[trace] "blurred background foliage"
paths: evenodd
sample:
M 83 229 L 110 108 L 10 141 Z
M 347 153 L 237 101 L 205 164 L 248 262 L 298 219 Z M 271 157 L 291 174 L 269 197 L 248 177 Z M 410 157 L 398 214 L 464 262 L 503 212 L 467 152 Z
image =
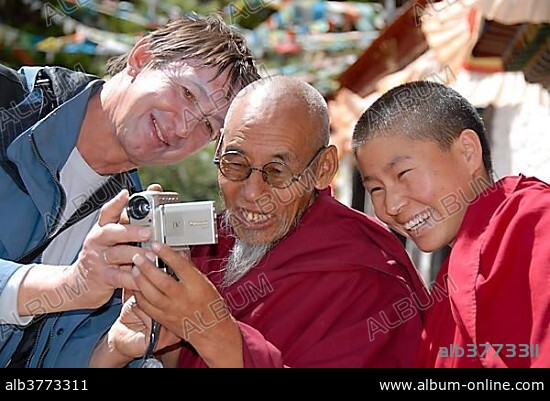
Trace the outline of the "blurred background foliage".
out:
M 354 61 L 357 54 L 373 36 L 373 30 L 380 28 L 380 21 L 376 22 L 379 11 L 383 9 L 382 4 L 374 4 L 371 10 L 360 4 L 339 15 L 339 5 L 346 2 L 267 0 L 204 1 L 198 0 L 138 0 L 132 1 L 100 0 L 0 0 L 0 62 L 14 68 L 24 65 L 59 65 L 86 71 L 103 77 L 105 73 L 105 63 L 112 56 L 126 52 L 143 33 L 183 14 L 194 12 L 201 14 L 221 12 L 227 21 L 242 30 L 258 58 L 263 72 L 299 76 L 316 86 L 324 95 L 333 89 L 339 72 Z M 171 166 L 142 167 L 140 173 L 144 186 L 153 182 L 159 183 L 167 190 L 178 191 L 184 201 L 214 199 L 221 208 L 216 181 L 217 171 L 212 162 L 214 146 L 211 145 L 186 160 Z M 365 35 L 341 36 L 347 29 L 359 29 L 365 31 Z M 319 40 L 319 33 L 327 35 L 318 43 L 300 34 L 312 34 Z M 340 24 L 355 25 L 360 27 L 348 27 Z
M 188 158 L 184 161 L 171 165 L 161 165 L 144 167 L 140 169 L 140 176 L 144 185 L 151 183 L 158 183 L 166 190 L 175 191 L 179 192 L 183 201 L 200 200 L 215 200 L 219 209 L 222 205 L 218 195 L 217 176 L 217 169 L 212 161 L 215 148 L 213 143 L 206 148 Z

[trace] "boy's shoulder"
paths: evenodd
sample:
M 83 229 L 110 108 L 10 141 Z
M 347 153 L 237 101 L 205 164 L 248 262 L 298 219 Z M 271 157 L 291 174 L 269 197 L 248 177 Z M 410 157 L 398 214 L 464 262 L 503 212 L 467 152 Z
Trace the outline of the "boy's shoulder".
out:
M 504 234 L 513 230 L 533 229 L 541 221 L 550 221 L 550 184 L 534 177 L 527 177 L 521 174 L 517 176 L 508 176 L 498 181 L 492 188 L 488 189 L 487 200 L 481 200 L 478 210 L 478 219 L 477 224 L 486 225 L 485 230 L 494 231 L 493 236 L 498 232 Z M 477 208 L 474 202 L 473 209 Z
M 535 212 L 550 213 L 550 184 L 547 183 L 535 177 L 528 177 L 521 175 L 506 177 L 496 183 L 495 186 L 501 186 L 504 198 L 500 206 L 495 212 L 495 214 L 500 214 L 506 209 L 512 208 L 516 210 L 516 214 L 531 214 Z

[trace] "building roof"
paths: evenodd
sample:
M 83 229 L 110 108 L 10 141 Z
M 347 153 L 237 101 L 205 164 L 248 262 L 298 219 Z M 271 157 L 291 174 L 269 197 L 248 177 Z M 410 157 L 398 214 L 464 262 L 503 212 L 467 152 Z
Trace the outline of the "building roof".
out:
M 342 87 L 348 88 L 361 96 L 365 96 L 374 91 L 374 86 L 379 79 L 393 72 L 400 70 L 414 60 L 428 49 L 428 44 L 424 35 L 420 29 L 419 13 L 427 3 L 427 0 L 420 0 L 416 1 L 410 1 L 401 7 L 392 22 L 386 25 L 379 35 L 355 62 L 341 75 L 339 80 Z
M 523 71 L 526 81 L 539 84 L 548 89 L 550 84 L 550 11 L 547 0 L 528 0 L 518 5 L 530 11 L 514 12 L 507 3 L 496 0 L 472 0 L 450 4 L 441 1 L 437 7 L 433 2 L 424 0 L 413 0 L 402 6 L 396 18 L 388 25 L 355 62 L 339 78 L 341 86 L 347 88 L 364 97 L 373 92 L 378 81 L 385 76 L 401 69 L 417 58 L 430 47 L 437 53 L 442 63 L 453 66 L 457 63 L 457 53 L 461 53 L 458 58 L 460 68 L 487 72 L 494 71 Z M 425 15 L 439 24 L 431 33 L 423 27 Z M 534 18 L 536 22 L 525 21 L 512 24 L 508 21 L 516 21 L 520 18 Z M 486 19 L 497 15 L 499 21 Z M 537 8 L 532 4 L 539 5 L 540 12 L 536 12 Z M 457 25 L 459 19 L 462 19 L 462 25 Z M 506 10 L 498 7 L 500 3 Z M 453 68 L 454 74 L 459 72 Z

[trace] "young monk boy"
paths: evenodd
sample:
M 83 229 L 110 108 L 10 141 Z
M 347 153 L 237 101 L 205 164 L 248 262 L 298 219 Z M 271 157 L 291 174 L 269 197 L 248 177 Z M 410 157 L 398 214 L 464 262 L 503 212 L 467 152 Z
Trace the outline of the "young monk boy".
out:
M 453 249 L 438 273 L 435 286 L 446 289 L 432 297 L 422 335 L 422 343 L 417 361 L 420 367 L 550 367 L 550 185 L 535 178 L 522 176 L 509 176 L 495 182 L 493 178 L 491 156 L 483 122 L 474 108 L 454 90 L 437 83 L 421 81 L 404 84 L 389 91 L 364 112 L 355 127 L 352 145 L 365 186 L 371 197 L 375 212 L 379 219 L 400 233 L 412 239 L 421 250 L 431 252 L 447 245 Z

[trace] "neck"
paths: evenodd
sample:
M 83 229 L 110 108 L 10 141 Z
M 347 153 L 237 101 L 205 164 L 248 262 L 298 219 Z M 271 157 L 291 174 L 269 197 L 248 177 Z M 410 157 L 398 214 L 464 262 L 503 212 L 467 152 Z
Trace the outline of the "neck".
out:
M 475 176 L 474 179 L 474 184 L 476 184 L 472 187 L 475 188 L 475 195 L 478 196 L 488 188 L 494 185 L 494 181 L 490 175 L 484 171 Z
M 118 85 L 123 84 L 118 76 L 123 74 L 117 74 L 110 80 L 89 100 L 77 143 L 77 148 L 84 159 L 93 170 L 101 175 L 108 175 L 128 170 L 137 166 L 131 163 L 123 149 L 117 141 L 116 130 L 111 118 L 113 110 L 110 106 L 113 102 L 106 101 L 114 96 L 113 89 Z

